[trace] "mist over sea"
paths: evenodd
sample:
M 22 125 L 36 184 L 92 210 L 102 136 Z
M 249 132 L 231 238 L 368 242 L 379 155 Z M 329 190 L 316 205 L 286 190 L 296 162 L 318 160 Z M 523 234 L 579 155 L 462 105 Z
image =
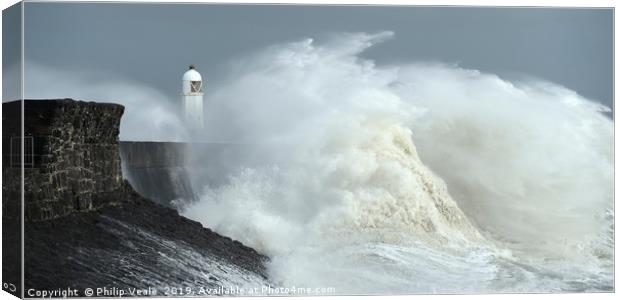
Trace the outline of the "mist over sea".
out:
M 237 61 L 224 85 L 210 87 L 205 96 L 205 130 L 193 137 L 187 134 L 172 102 L 154 90 L 123 82 L 102 84 L 87 90 L 66 89 L 70 86 L 83 86 L 77 77 L 61 80 L 47 90 L 39 89 L 27 99 L 64 90 L 62 97 L 118 100 L 128 108 L 121 124 L 121 140 L 172 140 L 231 141 L 247 148 L 217 163 L 227 166 L 225 170 L 216 170 L 224 179 L 221 183 L 200 182 L 199 201 L 184 207 L 182 214 L 271 257 L 268 267 L 271 282 L 286 287 L 335 287 L 337 294 L 613 291 L 613 120 L 606 114 L 610 109 L 557 84 L 540 80 L 507 81 L 495 75 L 445 64 L 416 61 L 381 66 L 359 55 L 369 47 L 394 37 L 393 32 L 335 34 L 321 41 L 309 39 L 275 45 Z M 52 71 L 40 70 L 32 82 L 43 82 Z

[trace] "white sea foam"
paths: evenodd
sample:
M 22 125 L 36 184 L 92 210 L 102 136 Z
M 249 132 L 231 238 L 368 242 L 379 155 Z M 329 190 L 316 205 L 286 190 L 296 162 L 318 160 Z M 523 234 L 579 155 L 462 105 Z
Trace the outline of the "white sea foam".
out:
M 358 55 L 368 47 L 393 35 L 389 32 L 374 34 L 341 34 L 321 43 L 311 39 L 275 46 L 240 62 L 230 80 L 207 97 L 204 139 L 234 141 L 251 144 L 244 155 L 232 157 L 225 163 L 238 166 L 228 182 L 218 186 L 206 185 L 200 202 L 186 208 L 183 214 L 271 256 L 270 278 L 283 286 L 332 286 L 342 293 L 609 290 L 613 286 L 610 235 L 613 182 L 612 121 L 601 113 L 606 109 L 565 88 L 546 82 L 510 82 L 489 74 L 447 65 L 417 63 L 380 66 Z

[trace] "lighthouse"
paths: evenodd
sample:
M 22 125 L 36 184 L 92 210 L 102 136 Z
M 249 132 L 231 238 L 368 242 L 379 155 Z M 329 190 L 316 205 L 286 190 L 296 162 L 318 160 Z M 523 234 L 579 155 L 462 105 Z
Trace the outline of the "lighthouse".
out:
M 202 129 L 204 125 L 203 118 L 203 92 L 202 90 L 203 82 L 201 74 L 196 70 L 194 65 L 190 65 L 188 70 L 182 75 L 182 92 L 184 111 L 185 120 L 187 127 L 191 130 L 197 130 Z

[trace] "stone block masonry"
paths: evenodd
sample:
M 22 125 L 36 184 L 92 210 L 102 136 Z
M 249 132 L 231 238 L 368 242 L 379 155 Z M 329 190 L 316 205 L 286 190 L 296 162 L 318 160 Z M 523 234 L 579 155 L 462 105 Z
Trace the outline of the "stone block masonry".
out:
M 70 214 L 77 211 L 89 211 L 113 203 L 122 196 L 126 187 L 122 177 L 121 164 L 118 148 L 118 138 L 120 122 L 124 110 L 123 106 L 115 104 L 76 101 L 69 99 L 56 100 L 26 100 L 24 104 L 24 139 L 31 139 L 32 147 L 26 149 L 25 161 L 32 161 L 32 165 L 26 165 L 24 181 L 25 219 L 29 221 L 47 220 Z M 3 147 L 3 190 L 7 197 L 19 196 L 19 186 L 20 168 L 10 162 L 20 147 Z M 3 103 L 4 146 L 21 142 L 18 118 L 14 113 L 19 113 L 20 101 Z M 3 199 L 3 206 L 16 202 L 20 199 Z

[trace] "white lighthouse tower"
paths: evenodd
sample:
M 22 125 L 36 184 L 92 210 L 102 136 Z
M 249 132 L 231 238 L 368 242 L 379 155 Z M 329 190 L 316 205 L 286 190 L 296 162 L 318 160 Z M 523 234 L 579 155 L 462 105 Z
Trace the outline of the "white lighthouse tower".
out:
M 203 111 L 203 106 L 202 77 L 200 73 L 196 71 L 194 65 L 190 65 L 188 70 L 183 74 L 182 81 L 182 93 L 185 117 L 185 121 L 189 129 L 194 130 L 198 130 L 204 128 Z

